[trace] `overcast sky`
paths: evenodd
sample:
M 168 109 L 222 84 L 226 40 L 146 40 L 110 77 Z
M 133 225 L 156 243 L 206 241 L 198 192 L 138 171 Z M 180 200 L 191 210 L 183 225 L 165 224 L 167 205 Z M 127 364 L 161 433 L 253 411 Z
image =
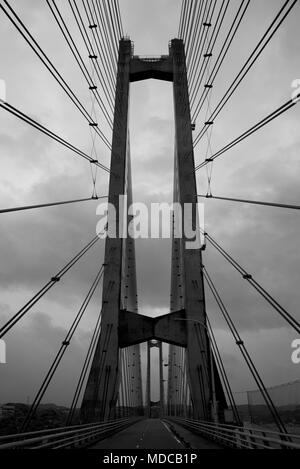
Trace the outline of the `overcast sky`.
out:
M 12 315 L 95 234 L 97 201 L 82 204 L 1 215 L 0 312 L 2 323 Z M 300 320 L 299 263 L 300 259 L 299 216 L 296 211 L 251 206 L 211 200 L 205 204 L 206 229 L 291 313 Z M 31 400 L 86 293 L 103 259 L 102 241 L 56 286 L 27 315 L 7 336 L 7 365 L 0 365 L 1 380 L 0 402 Z M 89 164 L 0 109 L 0 141 L 1 163 L 0 183 L 1 207 L 8 207 L 91 196 L 92 187 Z M 300 192 L 299 178 L 300 162 L 299 105 L 220 158 L 214 165 L 212 188 L 214 195 L 299 204 Z M 91 152 L 91 140 L 88 125 L 3 13 L 0 11 L 0 77 L 7 83 L 7 101 L 87 152 Z M 169 83 L 150 80 L 134 84 L 131 91 L 130 125 L 134 200 L 147 203 L 172 200 L 174 134 L 172 88 Z M 291 363 L 291 342 L 297 336 L 212 247 L 207 247 L 204 262 L 268 386 L 298 379 L 300 367 Z M 212 141 L 213 150 L 217 150 L 290 98 L 292 81 L 300 76 L 299 4 L 294 9 L 215 123 Z M 167 54 L 169 40 L 177 36 L 181 1 L 175 0 L 120 0 L 124 31 L 134 42 L 135 53 L 142 55 Z M 29 0 L 11 0 L 11 4 L 59 70 L 86 105 L 90 106 L 88 90 L 45 1 Z M 138 289 L 141 314 L 164 315 L 169 311 L 171 246 L 168 240 L 139 240 L 137 244 Z M 250 6 L 213 90 L 212 106 L 217 103 L 283 4 L 283 0 L 251 0 Z M 68 350 L 44 401 L 68 405 L 100 306 L 100 291 Z M 207 295 L 207 307 L 234 392 L 255 388 L 213 300 Z M 59 5 L 81 51 L 85 53 L 66 0 L 59 0 Z M 98 195 L 107 194 L 108 174 L 99 171 L 97 183 Z M 110 152 L 97 140 L 98 159 L 109 166 Z M 203 169 L 197 174 L 198 193 L 206 193 L 207 184 Z M 206 149 L 205 138 L 195 151 L 196 164 L 203 160 Z M 225 35 L 239 2 L 232 0 L 224 30 Z M 99 112 L 99 121 L 104 132 L 111 139 L 109 130 Z M 197 120 L 197 129 L 202 128 L 204 115 Z

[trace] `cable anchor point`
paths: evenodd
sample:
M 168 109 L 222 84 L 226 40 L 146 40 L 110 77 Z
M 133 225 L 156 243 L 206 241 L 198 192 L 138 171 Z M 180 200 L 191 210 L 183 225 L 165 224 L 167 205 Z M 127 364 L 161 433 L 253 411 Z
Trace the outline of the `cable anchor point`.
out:
M 51 279 L 52 282 L 59 282 L 60 281 L 60 277 L 58 276 L 53 276 Z

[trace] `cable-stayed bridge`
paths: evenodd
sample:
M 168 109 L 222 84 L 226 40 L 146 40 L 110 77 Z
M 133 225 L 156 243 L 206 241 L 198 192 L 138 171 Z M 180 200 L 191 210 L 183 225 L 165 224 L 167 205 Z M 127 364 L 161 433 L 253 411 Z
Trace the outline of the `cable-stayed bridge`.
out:
M 245 282 L 299 335 L 300 331 L 299 318 L 295 312 L 288 311 L 229 251 L 202 225 L 197 209 L 197 202 L 202 198 L 276 207 L 280 209 L 299 210 L 300 206 L 266 201 L 214 196 L 211 189 L 212 167 L 215 161 L 241 142 L 295 106 L 299 96 L 285 102 L 216 152 L 211 149 L 212 132 L 220 115 L 246 76 L 252 69 L 286 19 L 296 8 L 297 0 L 283 1 L 275 16 L 214 109 L 210 105 L 216 79 L 237 38 L 251 1 L 242 0 L 235 3 L 235 14 L 217 55 L 214 50 L 224 28 L 230 0 L 182 1 L 177 38 L 170 39 L 167 56 L 139 56 L 135 54 L 133 42 L 124 34 L 119 1 L 69 1 L 69 17 L 64 17 L 56 0 L 46 0 L 47 8 L 82 74 L 92 100 L 91 110 L 82 102 L 17 13 L 11 2 L 4 0 L 0 2 L 2 16 L 9 20 L 19 36 L 29 47 L 79 112 L 90 128 L 93 147 L 90 153 L 85 152 L 58 134 L 3 99 L 0 104 L 2 109 L 71 151 L 90 165 L 93 189 L 90 197 L 1 209 L 0 214 L 106 199 L 110 207 L 105 225 L 62 266 L 42 286 L 24 305 L 1 326 L 0 337 L 5 339 L 41 299 L 91 250 L 96 250 L 99 243 L 105 243 L 104 259 L 49 368 L 46 372 L 17 434 L 0 436 L 0 448 L 67 448 L 72 447 L 121 448 L 183 448 L 186 441 L 198 448 L 300 448 L 300 437 L 289 431 L 223 299 L 205 262 L 205 249 L 212 248 L 237 271 Z M 174 207 L 171 218 L 172 245 L 170 303 L 170 312 L 154 318 L 139 314 L 135 243 L 122 219 L 124 211 L 129 213 L 128 224 L 135 218 L 130 211 L 133 202 L 129 127 L 130 91 L 135 83 L 149 79 L 168 81 L 173 90 L 175 132 L 173 200 Z M 32 424 L 53 377 L 70 345 L 90 302 L 101 286 L 102 292 L 101 307 L 65 422 L 61 427 L 34 430 Z M 254 381 L 273 424 L 273 428 L 245 427 L 207 312 L 205 290 L 210 292 Z M 154 404 L 151 398 L 151 348 L 158 348 L 159 366 L 157 371 L 160 400 Z M 109 179 L 108 195 L 97 195 L 97 175 L 101 170 Z M 102 163 L 95 146 L 97 138 L 111 153 L 110 167 Z M 205 137 L 207 141 L 206 158 L 195 166 L 194 150 Z M 197 188 L 196 172 L 204 168 L 207 172 L 208 189 L 206 194 Z M 140 346 L 147 343 L 146 371 L 144 383 Z M 184 227 L 189 219 L 194 236 L 187 235 Z M 71 21 L 77 29 L 76 40 L 68 25 Z M 165 343 L 168 348 L 168 362 L 162 357 Z M 205 121 L 200 124 L 199 120 L 202 110 L 206 110 Z M 85 52 L 84 56 L 76 41 L 81 40 Z M 103 131 L 104 121 L 112 136 Z M 168 378 L 164 379 L 164 366 L 168 369 Z

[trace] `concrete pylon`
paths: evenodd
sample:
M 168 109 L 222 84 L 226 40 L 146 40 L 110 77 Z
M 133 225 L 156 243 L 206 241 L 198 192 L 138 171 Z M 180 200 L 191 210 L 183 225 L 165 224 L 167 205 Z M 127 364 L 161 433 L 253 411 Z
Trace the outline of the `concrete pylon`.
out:
M 146 387 L 146 415 L 149 419 L 151 416 L 151 343 L 149 340 L 147 343 L 147 366 Z
M 159 373 L 160 393 L 160 415 L 162 418 L 165 414 L 165 405 L 164 388 L 164 384 L 163 365 L 163 345 L 161 341 L 158 342 L 159 354 Z
M 189 244 L 191 240 L 186 233 L 185 217 L 187 209 L 191 208 L 193 217 L 192 227 L 200 236 L 197 208 L 197 197 L 191 121 L 184 45 L 181 40 L 172 40 L 171 45 L 171 52 L 173 63 L 173 87 L 175 118 L 175 147 L 174 170 L 174 202 L 180 203 L 184 214 L 181 220 L 174 220 L 174 230 L 181 227 L 175 224 L 181 224 L 182 237 L 178 239 L 173 238 L 172 277 L 171 297 L 173 301 L 172 305 L 173 309 L 185 309 L 188 336 L 187 343 L 187 366 L 189 383 L 195 418 L 208 420 L 210 416 L 211 382 L 209 363 L 209 349 L 207 333 L 205 328 L 206 322 L 205 298 L 202 269 L 202 254 L 200 245 L 197 245 L 195 236 L 195 246 Z M 201 321 L 204 327 L 199 326 Z
M 81 412 L 82 419 L 86 421 L 103 420 L 114 416 L 121 381 L 119 361 L 119 350 L 127 346 L 135 369 L 135 381 L 140 388 L 133 405 L 142 406 L 141 372 L 139 346 L 140 342 L 148 342 L 148 355 L 150 355 L 150 343 L 152 339 L 169 343 L 186 349 L 186 370 L 187 380 L 194 418 L 211 419 L 212 381 L 209 350 L 209 341 L 206 328 L 206 314 L 202 267 L 202 253 L 199 244 L 191 248 L 190 234 L 185 231 L 185 222 L 189 213 L 187 207 L 192 209 L 193 229 L 199 234 L 199 221 L 197 217 L 197 197 L 189 99 L 185 54 L 183 40 L 173 39 L 169 46 L 169 54 L 156 58 L 134 56 L 131 41 L 123 38 L 120 42 L 119 53 L 109 191 L 108 201 L 116 208 L 116 218 L 108 212 L 108 236 L 106 240 L 102 306 L 102 329 L 95 353 L 83 400 Z M 174 200 L 183 208 L 183 218 L 173 217 L 172 277 L 171 284 L 171 313 L 160 318 L 148 318 L 137 314 L 137 301 L 134 240 L 120 238 L 119 196 L 127 194 L 127 207 L 132 199 L 131 188 L 130 151 L 128 125 L 130 83 L 151 78 L 173 82 L 175 118 L 174 193 Z M 173 394 L 176 390 L 169 369 L 169 381 L 168 396 L 173 406 L 176 401 Z M 224 396 L 219 377 L 215 378 L 217 399 L 224 405 Z M 110 229 L 116 223 L 118 236 L 110 237 Z M 174 236 L 177 231 L 182 232 L 181 239 Z
M 105 268 L 103 281 L 101 333 L 96 348 L 81 408 L 81 417 L 83 421 L 103 420 L 114 417 L 120 384 L 119 347 L 119 333 L 118 329 L 120 309 L 127 307 L 137 311 L 137 301 L 134 240 L 122 237 L 122 215 L 121 202 L 125 205 L 125 211 L 132 198 L 130 166 L 130 151 L 128 125 L 130 70 L 132 51 L 132 45 L 130 40 L 120 40 L 116 90 L 113 134 L 108 202 L 116 209 L 108 212 L 108 223 L 107 227 L 108 235 L 105 242 Z M 132 347 L 129 352 L 131 367 L 135 368 L 136 382 L 140 384 L 140 359 L 139 348 Z M 137 405 L 142 408 L 142 401 Z M 135 390 L 129 389 L 134 394 Z M 122 197 L 127 196 L 127 200 Z M 131 397 L 129 402 L 133 402 Z

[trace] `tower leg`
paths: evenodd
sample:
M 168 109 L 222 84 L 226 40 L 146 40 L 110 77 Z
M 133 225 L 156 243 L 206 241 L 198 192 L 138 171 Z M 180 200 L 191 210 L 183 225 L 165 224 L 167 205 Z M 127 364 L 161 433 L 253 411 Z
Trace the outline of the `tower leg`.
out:
M 103 282 L 101 332 L 95 353 L 82 404 L 81 413 L 82 420 L 88 422 L 113 418 L 120 384 L 119 365 L 118 323 L 122 297 L 122 275 L 126 249 L 124 239 L 120 237 L 119 222 L 119 211 L 120 196 L 124 196 L 127 192 L 129 151 L 128 128 L 129 88 L 130 76 L 131 40 L 120 40 L 117 81 L 115 103 L 114 126 L 113 133 L 108 203 L 115 207 L 115 214 L 108 211 L 108 235 L 105 246 L 105 268 Z
M 163 357 L 162 342 L 160 341 L 158 342 L 159 352 L 159 371 L 160 391 L 160 416 L 162 417 L 165 413 L 164 391 L 164 386 L 163 367 Z
M 182 225 L 182 238 L 179 240 L 173 239 L 173 256 L 172 263 L 173 281 L 172 300 L 178 303 L 173 305 L 173 309 L 184 307 L 186 314 L 188 332 L 187 355 L 187 372 L 195 418 L 208 420 L 210 416 L 210 405 L 211 393 L 208 338 L 205 327 L 206 321 L 205 301 L 202 268 L 202 255 L 200 247 L 190 249 L 188 234 L 185 230 L 186 226 L 184 222 L 187 204 L 193 209 L 193 229 L 197 231 L 199 227 L 197 220 L 197 195 L 194 168 L 194 160 L 190 109 L 184 47 L 183 41 L 175 39 L 171 43 L 171 52 L 173 59 L 174 80 L 173 85 L 175 116 L 175 163 L 174 186 L 174 201 L 179 202 L 183 210 Z M 178 296 L 179 284 L 182 292 Z M 174 283 L 174 275 L 179 279 Z M 205 326 L 201 327 L 199 321 Z
M 147 343 L 147 374 L 146 393 L 146 402 L 147 408 L 146 413 L 148 418 L 152 417 L 151 416 L 151 345 L 149 341 Z

